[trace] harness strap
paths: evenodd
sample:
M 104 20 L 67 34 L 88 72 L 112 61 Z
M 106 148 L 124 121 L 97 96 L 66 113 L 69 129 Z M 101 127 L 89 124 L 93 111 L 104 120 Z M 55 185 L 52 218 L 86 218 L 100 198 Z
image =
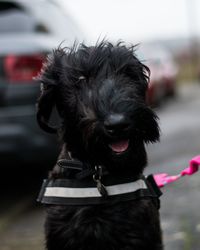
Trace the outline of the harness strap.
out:
M 151 191 L 151 193 L 154 193 L 154 196 L 158 198 L 154 199 L 153 200 L 153 201 L 155 205 L 159 210 L 160 206 L 160 201 L 159 197 L 163 194 L 162 193 L 155 180 L 153 175 L 152 174 L 146 177 L 148 186 Z
M 103 166 L 96 166 L 93 168 L 85 163 L 75 160 L 60 159 L 57 164 L 61 169 L 63 179 L 48 179 L 44 180 L 40 193 L 37 200 L 38 201 L 44 204 L 67 205 L 89 205 L 102 204 L 112 202 L 126 201 L 144 198 L 152 199 L 158 209 L 159 209 L 159 198 L 162 193 L 157 186 L 152 175 L 146 178 L 142 175 L 140 175 L 134 179 L 130 176 L 120 176 L 116 177 L 109 174 Z
M 64 177 L 66 178 L 70 178 L 83 179 L 89 176 L 91 176 L 96 173 L 95 172 L 94 168 L 85 163 L 83 163 L 77 160 L 59 159 L 61 160 L 58 160 L 57 164 L 61 169 L 61 171 Z
M 148 179 L 144 178 L 139 179 L 135 181 L 129 182 L 124 183 L 124 182 L 119 183 L 115 183 L 108 181 L 104 184 L 108 194 L 106 197 L 102 197 L 93 181 L 89 181 L 73 179 L 62 179 L 48 180 L 44 180 L 40 193 L 37 200 L 38 201 L 44 204 L 67 205 L 87 205 L 104 204 L 111 201 L 113 202 L 133 200 L 147 197 L 151 198 L 156 201 L 156 205 L 159 209 L 159 206 L 157 200 L 161 194 L 158 190 L 154 188 L 154 183 L 150 180 L 154 179 L 149 177 Z

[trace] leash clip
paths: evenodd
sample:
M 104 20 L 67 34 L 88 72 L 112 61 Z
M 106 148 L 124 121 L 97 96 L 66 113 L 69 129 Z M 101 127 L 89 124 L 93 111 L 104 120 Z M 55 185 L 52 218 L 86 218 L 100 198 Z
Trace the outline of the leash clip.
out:
M 100 166 L 95 166 L 95 174 L 93 175 L 93 179 L 96 183 L 97 187 L 97 189 L 101 195 L 101 196 L 105 197 L 109 196 L 108 195 L 107 191 L 105 187 L 102 183 L 101 181 L 102 173 L 102 167 Z

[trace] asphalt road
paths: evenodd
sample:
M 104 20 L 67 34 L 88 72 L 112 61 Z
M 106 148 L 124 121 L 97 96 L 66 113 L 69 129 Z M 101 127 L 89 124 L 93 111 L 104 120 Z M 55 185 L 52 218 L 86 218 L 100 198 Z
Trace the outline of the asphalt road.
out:
M 162 134 L 160 144 L 148 146 L 149 158 L 149 168 L 147 169 L 147 173 L 152 173 L 165 172 L 172 175 L 180 173 L 180 171 L 187 167 L 190 159 L 195 156 L 200 154 L 200 85 L 198 84 L 188 87 L 188 86 L 180 89 L 178 97 L 174 100 L 164 105 L 158 112 Z M 165 250 L 200 250 L 200 172 L 190 177 L 184 177 L 175 183 L 172 183 L 162 189 L 163 195 L 161 198 L 161 217 Z
M 151 173 L 166 172 L 170 174 L 177 174 L 187 166 L 190 159 L 194 156 L 200 154 L 200 85 L 195 84 L 183 87 L 179 90 L 178 95 L 173 101 L 169 101 L 163 105 L 157 111 L 160 118 L 160 123 L 162 134 L 161 141 L 155 145 L 149 145 L 147 149 L 149 156 L 149 165 L 146 170 L 146 174 Z M 162 189 L 163 195 L 161 198 L 161 217 L 165 250 L 200 250 L 200 172 L 193 176 L 184 177 L 176 183 L 172 183 L 168 186 Z M 25 198 L 20 196 L 15 201 L 11 201 L 8 209 L 0 210 L 0 250 L 40 250 L 44 249 L 43 227 L 44 217 L 44 212 L 41 207 L 36 206 L 31 203 L 34 199 L 31 194 Z

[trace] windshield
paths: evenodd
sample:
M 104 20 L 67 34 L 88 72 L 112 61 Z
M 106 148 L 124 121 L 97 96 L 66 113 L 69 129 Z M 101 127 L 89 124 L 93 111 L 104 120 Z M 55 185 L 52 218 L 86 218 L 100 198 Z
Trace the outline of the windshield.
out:
M 3 33 L 49 33 L 60 36 L 64 38 L 69 36 L 77 37 L 80 35 L 78 27 L 76 26 L 71 17 L 67 16 L 67 14 L 63 12 L 61 8 L 55 5 L 50 2 L 44 1 L 37 1 L 37 4 L 33 5 L 32 2 L 24 1 L 25 2 L 4 1 L 0 1 L 0 34 Z

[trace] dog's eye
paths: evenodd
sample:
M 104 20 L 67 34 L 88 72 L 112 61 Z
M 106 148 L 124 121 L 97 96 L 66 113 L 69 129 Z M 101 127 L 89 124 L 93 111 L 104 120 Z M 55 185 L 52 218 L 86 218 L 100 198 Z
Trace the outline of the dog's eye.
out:
M 80 76 L 79 79 L 80 80 L 85 80 L 86 78 L 84 76 Z
M 77 83 L 80 84 L 84 82 L 86 82 L 86 77 L 84 76 L 79 76 L 77 80 Z

